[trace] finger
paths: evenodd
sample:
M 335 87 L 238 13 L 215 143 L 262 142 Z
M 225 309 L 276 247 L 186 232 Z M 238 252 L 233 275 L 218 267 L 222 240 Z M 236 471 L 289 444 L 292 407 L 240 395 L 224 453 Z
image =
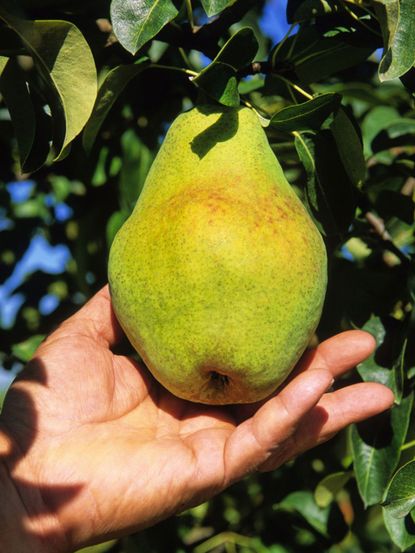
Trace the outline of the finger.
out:
M 362 421 L 374 416 L 390 408 L 393 404 L 394 398 L 393 394 L 389 388 L 377 383 L 359 383 L 344 388 L 332 393 L 325 394 L 314 408 L 302 420 L 298 426 L 294 439 L 290 441 L 290 446 L 284 453 L 284 457 L 275 455 L 258 469 L 264 471 L 273 470 L 287 460 L 329 439 L 348 425 Z
M 292 381 L 277 395 L 261 406 L 254 416 L 240 424 L 228 439 L 225 448 L 224 457 L 226 478 L 225 479 L 226 485 L 242 477 L 264 462 L 295 430 L 302 417 L 314 407 L 328 388 L 332 383 L 332 377 L 329 371 L 321 369 L 317 369 L 302 374 Z
M 116 318 L 112 305 L 108 285 L 106 285 L 98 292 L 76 313 L 61 325 L 58 331 L 67 334 L 79 334 L 86 335 L 105 346 L 110 347 L 116 345 L 121 339 L 123 335 L 122 330 Z
M 295 369 L 293 375 L 318 367 L 327 369 L 332 373 L 333 377 L 339 376 L 359 363 L 371 355 L 376 345 L 376 342 L 372 335 L 366 332 L 358 330 L 349 330 L 336 335 L 326 340 L 314 349 L 306 352 Z

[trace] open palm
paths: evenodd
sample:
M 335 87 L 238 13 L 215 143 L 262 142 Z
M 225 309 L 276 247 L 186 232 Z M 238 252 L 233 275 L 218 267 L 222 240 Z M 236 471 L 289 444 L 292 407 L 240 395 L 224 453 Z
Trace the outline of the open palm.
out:
M 137 530 L 207 499 L 254 470 L 272 470 L 287 460 L 329 438 L 346 425 L 381 412 L 392 404 L 393 398 L 389 389 L 374 383 L 355 384 L 333 392 L 327 392 L 333 380 L 370 354 L 374 345 L 373 339 L 365 332 L 351 331 L 332 338 L 304 356 L 292 379 L 279 393 L 260 405 L 213 407 L 190 403 L 176 398 L 160 386 L 148 373 L 146 369 L 127 357 L 113 354 L 111 349 L 122 335 L 113 313 L 107 288 L 103 288 L 84 308 L 59 327 L 39 348 L 34 358 L 11 388 L 7 396 L 0 421 L 8 446 L 2 456 L 12 474 L 27 513 L 26 525 L 37 539 L 47 540 L 51 552 L 72 551 L 78 547 Z

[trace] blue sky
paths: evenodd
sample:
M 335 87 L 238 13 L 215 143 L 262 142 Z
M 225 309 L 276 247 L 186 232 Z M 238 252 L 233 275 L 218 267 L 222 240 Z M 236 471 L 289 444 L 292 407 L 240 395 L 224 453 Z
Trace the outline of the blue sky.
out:
M 12 326 L 17 312 L 24 301 L 24 296 L 18 293 L 14 293 L 16 289 L 24 280 L 26 276 L 37 270 L 52 274 L 61 274 L 70 258 L 69 249 L 64 245 L 51 246 L 43 236 L 39 234 L 33 237 L 28 248 L 21 259 L 16 265 L 12 274 L 0 287 L 0 316 L 1 326 L 8 328 Z M 35 185 L 31 180 L 22 182 L 8 183 L 7 189 L 14 203 L 25 202 L 31 195 Z M 58 301 L 55 296 L 48 294 L 42 298 L 38 308 L 44 315 L 51 312 L 58 306 Z M 57 221 L 63 221 L 69 218 L 71 214 L 70 207 L 63 203 L 58 203 L 52 207 Z M 14 376 L 8 371 L 4 371 L 0 366 L 0 388 L 6 387 Z M 8 226 L 7 220 L 0 217 L 0 230 Z M 45 203 L 51 205 L 51 196 L 46 196 Z

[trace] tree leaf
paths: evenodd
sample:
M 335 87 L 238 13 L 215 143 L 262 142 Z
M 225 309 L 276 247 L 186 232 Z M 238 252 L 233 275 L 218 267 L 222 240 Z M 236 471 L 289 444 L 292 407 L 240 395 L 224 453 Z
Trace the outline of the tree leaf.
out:
M 399 404 L 402 398 L 403 388 L 402 376 L 403 364 L 406 346 L 405 340 L 393 365 L 387 362 L 387 366 L 383 366 L 378 359 L 378 350 L 384 346 L 386 335 L 386 331 L 381 319 L 373 315 L 361 329 L 368 332 L 375 338 L 377 345 L 376 350 L 366 359 L 358 365 L 357 370 L 362 379 L 367 382 L 377 382 L 387 386 L 392 390 L 395 396 L 395 401 Z
M 394 107 L 388 106 L 377 106 L 368 112 L 362 123 L 361 130 L 362 128 L 364 147 L 364 153 L 366 158 L 370 157 L 374 152 L 374 146 L 373 142 L 376 136 L 395 120 L 399 117 L 399 112 Z
M 296 131 L 319 130 L 326 119 L 336 111 L 340 105 L 341 97 L 339 94 L 331 93 L 326 93 L 306 102 L 284 108 L 271 117 L 270 126 L 280 131 Z
M 379 77 L 381 81 L 387 81 L 401 76 L 409 70 L 415 63 L 415 34 L 413 31 L 415 27 L 415 13 L 413 0 L 377 0 L 379 3 L 383 4 L 385 11 L 385 15 L 382 26 L 384 37 L 387 33 L 387 42 L 385 42 L 384 53 L 381 61 L 379 65 Z M 385 24 L 387 28 L 385 31 Z
M 385 525 L 392 540 L 402 551 L 405 551 L 415 544 L 415 523 L 410 515 L 403 518 L 397 518 L 393 516 L 385 509 L 383 509 L 383 516 Z
M 0 56 L 0 76 L 1 76 L 10 58 L 4 56 Z
M 38 347 L 45 337 L 45 335 L 41 334 L 36 334 L 24 341 L 13 345 L 12 352 L 15 357 L 21 361 L 25 363 L 29 361 L 32 357 Z
M 232 5 L 237 0 L 201 0 L 204 9 L 209 18 L 210 17 L 216 15 L 222 11 L 226 8 Z
M 366 177 L 366 165 L 363 150 L 363 144 L 361 138 L 357 132 L 355 126 L 344 108 L 340 107 L 330 125 L 330 129 L 334 137 L 339 155 L 343 165 L 353 185 L 359 188 L 361 187 Z
M 307 203 L 311 214 L 321 232 L 327 236 L 335 236 L 339 237 L 348 229 L 354 214 L 356 202 L 352 185 L 343 167 L 334 139 L 329 131 L 325 130 L 316 134 L 306 133 L 295 133 L 295 146 L 301 162 L 304 166 L 307 175 L 306 192 Z
M 399 469 L 395 474 L 390 482 L 383 505 L 388 514 L 396 518 L 402 518 L 408 515 L 415 506 L 415 461 L 411 461 Z
M 238 107 L 240 102 L 236 72 L 232 66 L 219 62 L 213 62 L 203 71 L 199 75 L 193 79 L 193 82 L 209 96 L 221 104 L 230 107 Z
M 383 413 L 367 421 L 352 426 L 351 433 L 351 440 L 355 474 L 360 494 L 366 507 L 381 502 L 390 478 L 399 461 L 400 455 L 400 449 L 406 438 L 413 401 L 413 393 L 402 399 L 401 404 L 395 407 L 389 412 Z
M 123 153 L 122 158 L 122 164 L 119 179 L 119 200 L 121 209 L 128 215 L 132 212 L 144 185 L 146 177 L 154 159 L 153 153 L 149 149 L 131 128 L 122 135 L 121 144 Z
M 253 61 L 258 51 L 259 45 L 254 32 L 250 27 L 243 27 L 233 34 L 224 45 L 212 62 L 221 62 L 230 65 L 236 70 L 240 69 L 252 61 Z
M 53 143 L 56 153 L 56 159 L 59 159 L 67 145 L 80 133 L 91 113 L 95 101 L 97 89 L 97 81 L 94 60 L 88 45 L 78 28 L 70 22 L 55 20 L 32 21 L 20 19 L 11 16 L 0 6 L 0 17 L 17 32 L 34 60 L 36 67 L 47 86 L 48 99 L 54 122 L 54 131 Z
M 143 71 L 150 63 L 148 58 L 144 58 L 131 65 L 121 65 L 114 68 L 107 74 L 99 89 L 92 113 L 85 127 L 83 134 L 83 146 L 87 153 L 90 152 L 100 129 L 111 108 L 119 96 L 131 80 Z
M 211 63 L 198 74 L 192 81 L 209 96 L 223 105 L 231 107 L 235 107 L 239 106 L 240 101 L 238 89 L 237 70 L 243 67 L 253 60 L 258 50 L 258 42 L 252 29 L 248 27 L 244 27 L 236 32 L 225 44 Z
M 317 82 L 346 69 L 359 64 L 366 60 L 378 45 L 369 43 L 366 36 L 365 40 L 360 33 L 340 32 L 334 36 L 324 36 L 314 27 L 302 26 L 297 33 L 288 38 L 281 47 L 277 44 L 269 56 L 272 66 L 278 69 L 288 63 L 295 72 L 299 80 L 305 84 Z
M 302 516 L 311 527 L 324 536 L 328 537 L 334 534 L 336 539 L 340 541 L 347 531 L 347 527 L 339 510 L 335 504 L 323 508 L 318 506 L 314 499 L 312 492 L 303 490 L 305 491 L 296 491 L 291 493 L 282 500 L 278 505 L 278 509 L 284 510 L 290 512 L 296 512 Z
M 351 472 L 340 471 L 328 475 L 321 480 L 317 486 L 314 493 L 314 498 L 317 505 L 322 508 L 327 507 L 335 498 L 339 491 L 343 489 L 345 485 L 354 474 Z
M 1 74 L 0 81 L 0 90 L 8 108 L 13 125 L 18 146 L 20 163 L 23 172 L 27 160 L 34 144 L 36 122 L 34 109 L 29 92 L 24 73 L 19 66 L 15 58 L 11 58 Z
M 179 11 L 172 0 L 112 0 L 110 10 L 114 33 L 122 46 L 133 55 L 149 41 L 155 37 L 165 25 L 174 19 Z

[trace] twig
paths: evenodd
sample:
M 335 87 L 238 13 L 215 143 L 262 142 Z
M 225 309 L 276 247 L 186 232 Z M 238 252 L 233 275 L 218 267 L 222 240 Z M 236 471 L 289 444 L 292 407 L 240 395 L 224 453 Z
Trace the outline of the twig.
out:
M 387 230 L 384 222 L 381 218 L 370 211 L 368 211 L 363 215 L 367 221 L 371 226 L 375 233 L 380 237 L 383 242 L 385 248 L 393 253 L 402 263 L 406 264 L 410 261 L 408 257 L 397 247 L 388 231 Z

